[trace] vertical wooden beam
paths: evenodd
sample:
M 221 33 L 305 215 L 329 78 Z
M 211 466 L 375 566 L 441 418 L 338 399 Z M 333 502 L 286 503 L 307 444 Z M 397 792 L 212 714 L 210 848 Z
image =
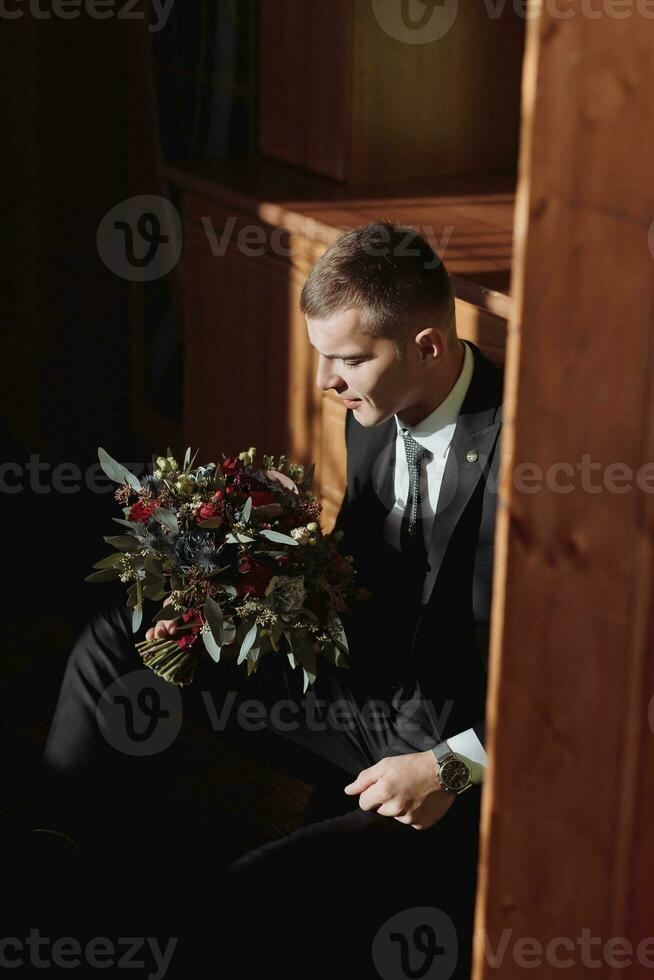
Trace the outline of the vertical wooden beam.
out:
M 556 7 L 573 12 L 567 20 L 556 16 L 551 3 L 529 25 L 523 83 L 523 126 L 515 236 L 514 311 L 508 333 L 501 492 L 499 499 L 488 710 L 489 770 L 483 798 L 480 870 L 477 907 L 474 979 L 524 977 L 527 965 L 540 980 L 560 976 L 566 959 L 570 975 L 579 976 L 594 968 L 601 978 L 650 976 L 654 960 L 654 927 L 650 914 L 654 884 L 654 836 L 650 830 L 654 793 L 654 665 L 654 463 L 654 343 L 652 313 L 654 271 L 650 227 L 654 217 L 652 97 L 654 86 L 654 25 L 644 4 L 594 4 L 601 16 L 589 17 L 589 3 L 572 0 Z

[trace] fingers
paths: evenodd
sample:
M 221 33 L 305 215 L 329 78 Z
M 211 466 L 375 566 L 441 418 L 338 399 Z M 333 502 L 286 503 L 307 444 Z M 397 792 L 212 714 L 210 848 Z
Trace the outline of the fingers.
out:
M 154 627 L 150 627 L 146 632 L 145 639 L 151 641 L 164 638 L 168 635 L 174 635 L 177 629 L 177 624 L 175 620 L 165 620 L 157 622 Z M 168 595 L 165 599 L 163 604 L 164 606 L 172 602 L 172 596 Z
M 381 770 L 378 763 L 364 770 L 359 774 L 356 780 L 344 787 L 344 790 L 348 795 L 359 794 L 375 783 L 381 774 Z
M 168 635 L 173 636 L 177 631 L 177 622 L 173 620 L 163 620 L 156 623 L 154 627 L 149 628 L 146 632 L 145 637 L 149 641 L 166 638 Z
M 362 810 L 376 810 L 385 816 L 393 816 L 400 811 L 395 810 L 392 814 L 389 809 L 393 810 L 393 806 L 388 799 L 388 794 L 381 782 L 376 782 L 363 792 L 361 794 L 359 798 L 359 805 Z

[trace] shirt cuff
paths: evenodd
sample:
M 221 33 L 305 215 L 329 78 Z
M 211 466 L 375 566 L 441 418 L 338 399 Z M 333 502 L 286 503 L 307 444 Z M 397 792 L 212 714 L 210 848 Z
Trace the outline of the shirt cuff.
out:
M 483 782 L 487 763 L 487 756 L 485 750 L 472 727 L 464 732 L 446 738 L 447 743 L 453 752 L 462 757 L 470 767 L 472 784 L 479 784 Z

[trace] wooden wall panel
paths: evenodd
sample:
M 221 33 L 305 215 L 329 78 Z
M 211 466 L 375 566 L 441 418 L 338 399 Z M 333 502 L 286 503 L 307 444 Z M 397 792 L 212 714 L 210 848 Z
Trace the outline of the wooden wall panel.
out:
M 514 174 L 517 156 L 519 111 L 519 83 L 525 21 L 515 13 L 514 4 L 497 4 L 491 17 L 484 4 L 459 4 L 450 28 L 427 43 L 415 43 L 411 31 L 408 38 L 400 15 L 408 6 L 395 0 L 330 0 L 329 4 L 298 2 L 294 0 L 261 0 L 260 152 L 349 184 L 385 183 L 401 174 L 407 180 L 450 174 Z M 441 17 L 436 4 L 430 11 L 435 18 Z
M 496 316 L 473 304 L 457 299 L 455 303 L 457 327 L 457 332 L 460 337 L 468 340 L 477 345 L 492 362 L 498 365 L 504 365 L 506 337 L 506 322 L 503 318 Z
M 524 78 L 524 133 L 515 235 L 514 310 L 508 336 L 503 453 L 505 464 L 498 512 L 488 711 L 489 776 L 484 789 L 474 980 L 523 978 L 525 967 L 516 956 L 518 942 L 532 936 L 541 953 L 529 957 L 540 980 L 562 975 L 556 956 L 571 959 L 572 975 L 587 975 L 581 947 L 584 929 L 597 939 L 592 951 L 598 977 L 650 977 L 652 943 L 647 964 L 637 946 L 652 935 L 651 907 L 654 848 L 650 817 L 654 803 L 654 739 L 651 710 L 654 603 L 653 492 L 639 487 L 635 475 L 654 458 L 653 257 L 647 243 L 652 214 L 651 176 L 654 136 L 649 120 L 654 71 L 654 32 L 650 21 L 633 11 L 627 18 L 585 17 L 582 2 L 570 2 L 571 18 L 561 22 L 545 10 L 530 26 Z M 489 961 L 485 939 L 494 950 L 505 936 L 509 939 L 500 970 Z M 610 943 L 624 936 L 632 951 L 612 957 Z M 520 465 L 538 466 L 532 473 L 529 492 L 520 483 Z M 548 944 L 559 937 L 563 944 L 548 953 Z
M 456 14 L 448 31 L 427 44 L 405 41 L 396 12 L 408 6 L 393 0 L 356 0 L 354 38 L 355 65 L 352 88 L 351 151 L 349 179 L 355 182 L 373 180 L 379 183 L 394 179 L 398 172 L 416 178 L 450 174 L 514 174 L 518 147 L 520 77 L 525 21 L 516 15 L 513 4 L 496 5 L 497 16 L 489 16 L 487 4 L 475 3 L 409 5 L 409 14 L 414 16 L 418 7 L 435 17 L 456 6 Z M 383 25 L 376 18 L 375 5 Z
M 259 148 L 262 153 L 337 179 L 345 179 L 347 174 L 348 127 L 347 123 L 349 81 L 351 70 L 351 33 L 350 24 L 351 0 L 330 0 L 329 4 L 315 3 L 299 3 L 295 0 L 260 0 L 260 107 Z

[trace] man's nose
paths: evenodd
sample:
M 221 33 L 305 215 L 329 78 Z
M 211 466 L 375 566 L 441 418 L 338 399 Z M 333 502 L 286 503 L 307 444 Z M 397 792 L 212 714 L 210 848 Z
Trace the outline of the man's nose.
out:
M 343 379 L 333 370 L 332 361 L 326 359 L 326 363 L 319 359 L 316 380 L 316 384 L 320 389 L 325 390 L 342 387 L 343 383 Z

